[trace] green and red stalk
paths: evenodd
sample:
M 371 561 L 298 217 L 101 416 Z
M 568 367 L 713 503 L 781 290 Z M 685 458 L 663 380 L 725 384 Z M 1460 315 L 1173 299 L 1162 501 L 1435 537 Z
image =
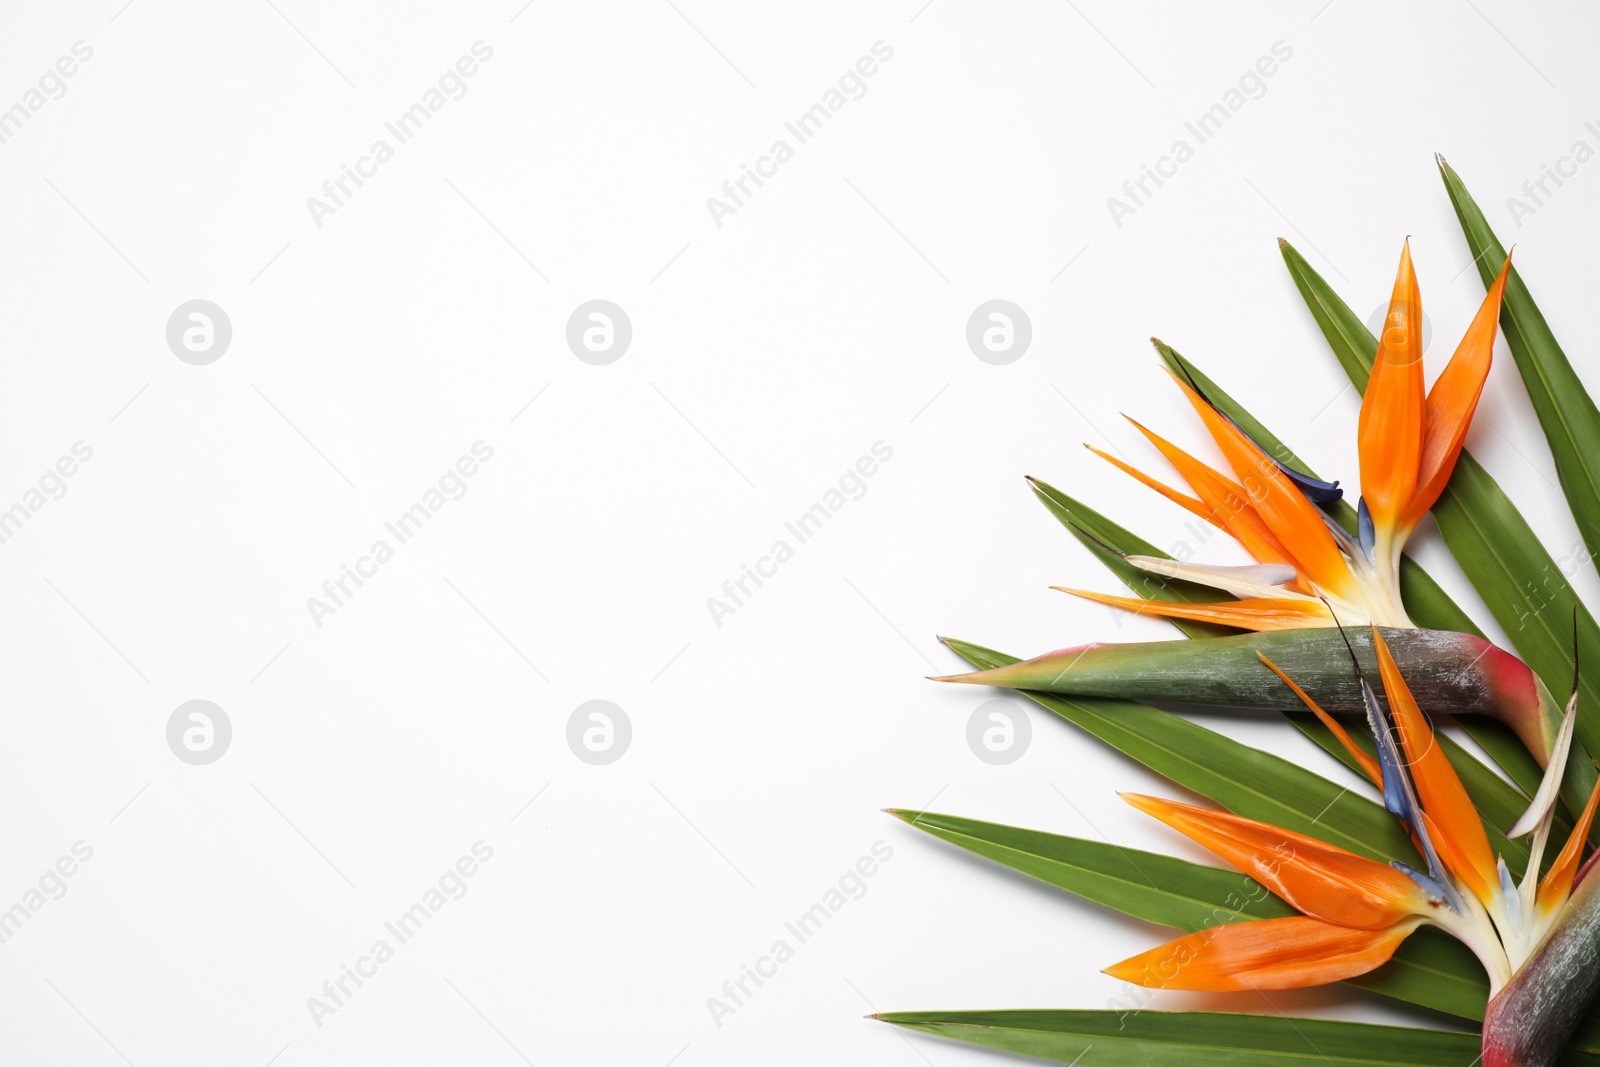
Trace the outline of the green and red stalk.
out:
M 1296 696 L 1258 657 L 1264 653 L 1331 714 L 1364 715 L 1361 688 L 1350 668 L 1349 653 L 1338 629 L 1319 628 L 1248 633 L 1224 637 L 1121 644 L 1089 644 L 1052 652 L 1000 668 L 942 677 L 937 680 L 1073 695 L 1123 698 L 1147 702 L 1288 711 L 1305 710 Z M 1490 716 L 1510 727 L 1542 766 L 1547 765 L 1564 713 L 1541 680 L 1520 660 L 1477 635 L 1424 629 L 1382 628 L 1382 633 L 1421 705 L 1433 712 Z M 1575 810 L 1585 802 L 1597 776 L 1593 762 L 1583 746 L 1574 743 L 1561 794 Z M 1378 670 L 1370 633 L 1352 628 L 1347 634 L 1365 671 Z

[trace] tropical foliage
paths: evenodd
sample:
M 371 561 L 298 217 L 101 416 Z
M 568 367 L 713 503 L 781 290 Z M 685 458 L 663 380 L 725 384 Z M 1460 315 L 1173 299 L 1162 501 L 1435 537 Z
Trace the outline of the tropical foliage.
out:
M 1010 687 L 1216 807 L 1129 795 L 1128 802 L 1211 850 L 1230 867 L 1211 867 L 1110 845 L 924 811 L 894 811 L 913 827 L 1066 891 L 1178 932 L 1178 937 L 1106 968 L 1117 979 L 1158 988 L 1243 991 L 1343 982 L 1482 1026 L 1480 1034 L 1238 1014 L 1042 1010 L 881 1014 L 885 1022 L 990 1048 L 1079 1064 L 1430 1064 L 1541 1065 L 1600 1056 L 1600 1014 L 1589 1005 L 1600 979 L 1600 882 L 1585 859 L 1600 791 L 1591 751 L 1600 751 L 1600 629 L 1501 487 L 1463 446 L 1500 334 L 1510 349 L 1550 446 L 1566 500 L 1592 555 L 1600 546 L 1600 414 L 1459 175 L 1441 158 L 1440 171 L 1487 295 L 1430 390 L 1424 381 L 1419 283 L 1404 248 L 1383 330 L 1377 338 L 1289 243 L 1279 242 L 1291 279 L 1363 402 L 1358 427 L 1361 493 L 1355 506 L 1189 360 L 1158 340 L 1157 353 L 1228 465 L 1224 473 L 1164 437 L 1134 423 L 1185 484 L 1180 489 L 1108 455 L 1108 462 L 1239 542 L 1257 562 L 1240 568 L 1177 560 L 1047 483 L 1031 483 L 1038 498 L 1133 594 L 1066 590 L 1119 608 L 1170 619 L 1184 639 L 1128 645 L 1084 645 L 1022 660 L 959 640 L 944 643 L 976 670 L 942 680 Z M 1383 798 L 1379 801 L 1152 704 L 1172 701 L 1277 711 Z M 1498 648 L 1402 549 L 1427 513 L 1516 653 Z M 1492 768 L 1432 725 L 1452 715 L 1494 762 Z

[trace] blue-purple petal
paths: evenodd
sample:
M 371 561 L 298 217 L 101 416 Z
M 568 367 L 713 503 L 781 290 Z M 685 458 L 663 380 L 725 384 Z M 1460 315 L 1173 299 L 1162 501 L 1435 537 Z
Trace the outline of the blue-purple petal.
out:
M 1363 497 L 1359 500 L 1358 513 L 1358 533 L 1360 543 L 1369 563 L 1373 561 L 1375 538 L 1375 530 L 1370 513 Z

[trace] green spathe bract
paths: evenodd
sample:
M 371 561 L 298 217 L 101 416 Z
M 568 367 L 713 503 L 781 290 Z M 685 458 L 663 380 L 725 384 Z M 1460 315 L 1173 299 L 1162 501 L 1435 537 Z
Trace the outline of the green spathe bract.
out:
M 1333 714 L 1363 714 L 1364 704 L 1346 643 L 1353 647 L 1364 671 L 1375 676 L 1377 665 L 1370 631 L 1324 628 L 1271 631 L 1193 640 L 1087 645 L 1055 651 L 1002 668 L 943 677 L 937 680 L 1080 695 L 1121 697 L 1135 700 L 1258 709 L 1302 710 L 1301 701 L 1259 658 L 1265 654 Z M 1423 707 L 1493 717 L 1511 726 L 1540 763 L 1547 759 L 1562 711 L 1536 676 L 1516 658 L 1475 635 L 1419 629 L 1383 629 L 1383 635 Z
M 1488 1004 L 1483 1027 L 1483 1067 L 1526 1067 L 1553 1062 L 1566 1042 L 1566 1037 L 1590 1011 L 1590 1004 L 1600 983 L 1600 891 L 1592 870 L 1585 873 L 1567 906 L 1567 913 L 1528 962 Z

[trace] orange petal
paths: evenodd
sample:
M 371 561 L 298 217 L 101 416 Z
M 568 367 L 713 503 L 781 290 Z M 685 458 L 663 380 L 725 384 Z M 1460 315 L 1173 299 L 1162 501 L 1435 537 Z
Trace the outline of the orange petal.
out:
M 1169 487 L 1134 467 L 1090 445 L 1084 444 L 1087 449 L 1143 484 L 1183 507 L 1207 522 L 1222 529 L 1224 524 L 1208 505 Z
M 1421 303 L 1407 243 L 1402 254 L 1390 304 L 1360 412 L 1358 435 L 1362 495 L 1377 530 L 1392 531 L 1416 492 L 1425 421 L 1425 385 L 1423 373 Z
M 1565 845 L 1540 884 L 1537 896 L 1537 903 L 1540 910 L 1546 913 L 1565 901 L 1571 892 L 1574 878 L 1577 872 L 1586 840 L 1596 813 L 1597 804 L 1600 800 L 1600 782 L 1597 782 L 1582 813 Z
M 1137 613 L 1215 623 L 1256 631 L 1295 629 L 1333 625 L 1333 621 L 1321 602 L 1294 599 L 1260 598 L 1201 603 L 1181 603 L 1120 596 L 1064 587 L 1051 587 L 1087 599 Z
M 1302 688 L 1263 653 L 1258 651 L 1258 658 L 1276 674 L 1319 719 L 1342 745 L 1368 779 L 1378 788 L 1382 789 L 1381 769 L 1378 763 L 1363 750 L 1356 746 L 1348 733 L 1341 724 L 1317 704 Z
M 1494 857 L 1479 814 L 1414 699 L 1378 629 L 1371 628 L 1385 692 L 1406 756 L 1407 768 L 1417 789 L 1418 799 L 1428 819 L 1427 827 L 1444 864 L 1478 899 L 1487 903 L 1498 890 L 1499 880 Z
M 1228 813 L 1136 794 L 1121 794 L 1129 804 L 1158 819 L 1216 853 L 1305 914 L 1341 926 L 1369 930 L 1385 929 L 1428 910 L 1425 894 L 1409 876 L 1389 866 L 1308 837 L 1274 826 Z
M 1426 425 L 1420 458 L 1417 488 L 1401 517 L 1402 529 L 1411 527 L 1435 504 L 1453 470 L 1490 369 L 1502 297 L 1511 262 L 1509 255 L 1458 347 L 1426 398 Z
M 1216 521 L 1258 561 L 1266 563 L 1283 563 L 1300 568 L 1289 551 L 1250 505 L 1243 488 L 1131 418 L 1130 422 L 1157 447 L 1212 511 Z
M 1294 556 L 1301 570 L 1317 585 L 1335 595 L 1355 601 L 1354 578 L 1318 508 L 1307 499 L 1270 458 L 1251 439 L 1219 413 L 1181 379 L 1174 375 L 1242 484 L 1248 502 L 1276 537 Z
M 1354 930 L 1299 915 L 1231 924 L 1193 933 L 1107 968 L 1104 972 L 1118 979 L 1147 987 L 1203 991 L 1240 991 L 1299 988 L 1330 983 L 1365 974 L 1386 962 L 1421 920 L 1415 918 L 1381 931 Z

